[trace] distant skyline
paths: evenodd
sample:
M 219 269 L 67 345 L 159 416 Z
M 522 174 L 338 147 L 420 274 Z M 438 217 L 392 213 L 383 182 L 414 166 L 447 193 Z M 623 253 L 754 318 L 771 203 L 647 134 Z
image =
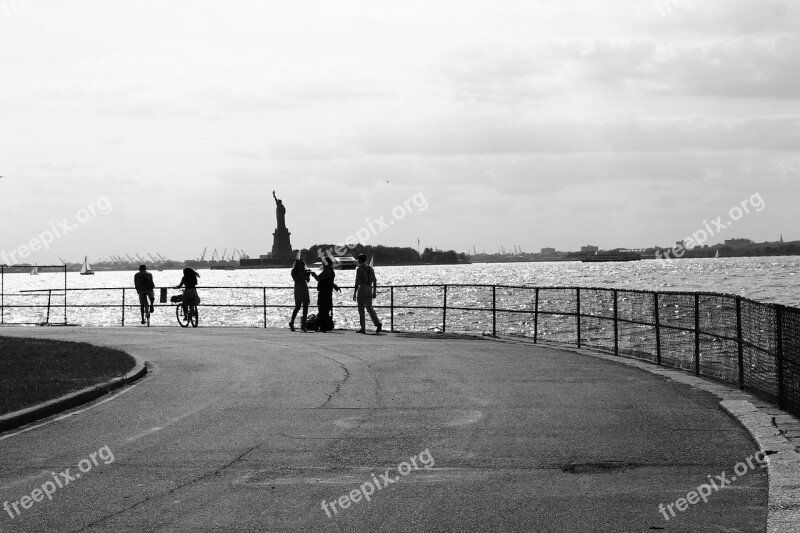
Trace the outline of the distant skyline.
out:
M 286 221 L 294 248 L 342 241 L 373 224 L 365 244 L 450 249 L 495 252 L 500 246 L 573 250 L 592 243 L 602 248 L 667 246 L 708 226 L 758 194 L 765 207 L 745 214 L 705 243 L 711 245 L 739 236 L 761 242 L 797 238 L 800 183 L 800 6 L 780 0 L 621 0 L 610 5 L 587 0 L 421 1 L 312 0 L 284 3 L 244 0 L 228 3 L 208 0 L 124 3 L 99 1 L 1 0 L 0 15 L 0 254 L 54 238 L 18 262 L 56 263 L 131 253 L 159 253 L 177 260 L 198 257 L 204 249 L 238 248 L 255 257 L 271 250 L 275 220 L 274 189 L 287 208 Z M 422 196 L 427 208 L 403 209 L 404 203 Z

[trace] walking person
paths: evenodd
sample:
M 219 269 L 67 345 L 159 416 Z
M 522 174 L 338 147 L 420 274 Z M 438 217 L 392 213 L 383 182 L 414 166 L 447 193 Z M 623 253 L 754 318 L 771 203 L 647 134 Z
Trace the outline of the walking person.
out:
M 182 302 L 183 311 L 185 316 L 188 316 L 188 304 L 193 303 L 196 305 L 200 303 L 200 299 L 197 292 L 196 288 L 198 284 L 199 273 L 188 267 L 183 269 L 183 276 L 177 288 L 185 287 Z
M 371 319 L 376 328 L 376 333 L 380 333 L 382 329 L 382 324 L 373 308 L 372 301 L 377 295 L 377 283 L 373 268 L 366 264 L 367 256 L 361 253 L 358 257 L 358 266 L 356 270 L 355 285 L 353 300 L 357 301 L 360 324 L 360 328 L 357 333 L 365 333 L 365 311 L 369 313 Z
M 310 272 L 317 282 L 318 300 L 318 310 L 319 332 L 325 332 L 333 330 L 332 314 L 333 308 L 332 294 L 334 289 L 338 292 L 342 291 L 334 282 L 335 276 L 332 261 L 329 257 L 322 257 L 323 271 L 319 274 Z
M 139 271 L 134 276 L 134 282 L 135 288 L 139 296 L 141 317 L 141 324 L 144 325 L 146 323 L 145 318 L 145 311 L 149 301 L 149 313 L 154 313 L 154 289 L 155 287 L 152 274 L 146 271 L 146 265 L 139 265 Z
M 303 260 L 297 259 L 291 273 L 294 282 L 294 291 L 295 307 L 293 311 L 289 325 L 291 331 L 295 331 L 294 323 L 301 306 L 303 310 L 300 327 L 303 332 L 307 331 L 306 327 L 308 308 L 310 301 L 308 282 L 310 278 L 311 271 L 306 269 L 306 265 Z

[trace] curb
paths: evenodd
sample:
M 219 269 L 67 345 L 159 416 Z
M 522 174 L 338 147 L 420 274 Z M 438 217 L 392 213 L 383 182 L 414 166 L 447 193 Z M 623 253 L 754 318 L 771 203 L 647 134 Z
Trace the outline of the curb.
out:
M 767 533 L 784 533 L 797 532 L 800 519 L 800 454 L 792 442 L 782 435 L 771 412 L 779 412 L 781 418 L 792 424 L 797 424 L 798 420 L 788 413 L 778 410 L 776 406 L 764 407 L 768 403 L 750 394 L 732 386 L 690 374 L 681 369 L 667 366 L 658 366 L 648 361 L 602 353 L 598 351 L 554 344 L 536 343 L 535 345 L 563 350 L 637 368 L 710 393 L 720 399 L 720 407 L 739 423 L 750 435 L 768 456 L 768 512 L 766 528 Z M 497 338 L 502 342 L 515 342 L 533 345 L 534 343 L 514 338 Z
M 52 400 L 15 412 L 0 416 L 0 433 L 7 431 L 90 402 L 128 384 L 133 383 L 147 374 L 147 362 L 134 355 L 128 354 L 135 359 L 135 367 L 124 376 L 112 379 L 99 385 L 94 385 Z

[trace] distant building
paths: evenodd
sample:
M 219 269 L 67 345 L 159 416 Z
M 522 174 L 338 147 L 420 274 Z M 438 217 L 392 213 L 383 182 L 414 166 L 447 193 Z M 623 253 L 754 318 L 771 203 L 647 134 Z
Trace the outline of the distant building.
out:
M 541 254 L 544 255 L 552 255 L 556 253 L 556 249 L 554 248 L 542 248 L 541 250 Z
M 581 252 L 584 253 L 595 253 L 599 251 L 599 247 L 597 246 L 591 245 L 581 246 Z
M 753 242 L 751 239 L 737 238 L 733 239 L 729 239 L 724 241 L 725 246 L 726 245 L 732 246 L 752 244 Z

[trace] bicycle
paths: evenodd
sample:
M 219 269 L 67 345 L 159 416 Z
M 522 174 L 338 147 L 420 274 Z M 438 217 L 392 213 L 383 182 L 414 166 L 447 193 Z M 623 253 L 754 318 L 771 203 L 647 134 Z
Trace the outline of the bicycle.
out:
M 140 310 L 144 312 L 142 313 L 143 319 L 143 325 L 150 326 L 150 315 L 151 317 L 150 308 L 151 302 L 149 301 L 147 292 L 139 295 L 140 305 Z
M 186 304 L 186 311 L 184 311 L 183 293 L 172 297 L 171 298 L 171 302 L 176 304 L 176 317 L 181 327 L 186 328 L 190 323 L 194 329 L 198 326 L 199 317 L 196 303 L 194 302 Z

